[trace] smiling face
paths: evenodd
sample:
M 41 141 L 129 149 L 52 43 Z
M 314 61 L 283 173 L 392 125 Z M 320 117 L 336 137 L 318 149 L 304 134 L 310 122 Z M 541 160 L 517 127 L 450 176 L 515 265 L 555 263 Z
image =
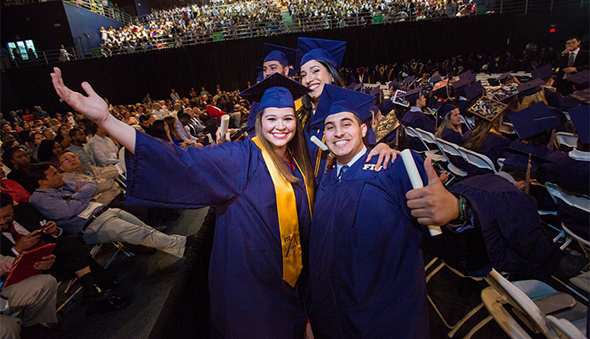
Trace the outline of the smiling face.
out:
M 366 134 L 367 128 L 365 124 L 359 124 L 358 119 L 355 114 L 348 112 L 343 112 L 330 115 L 324 120 L 324 132 L 327 145 L 331 152 L 336 156 L 336 160 L 341 164 L 346 164 L 352 160 L 363 148 L 363 138 Z
M 291 141 L 295 134 L 297 126 L 294 109 L 289 107 L 284 108 L 268 107 L 262 112 L 261 125 L 264 138 L 270 143 L 278 154 L 283 154 L 286 149 L 288 142 Z
M 301 66 L 300 80 L 301 84 L 309 88 L 313 92 L 307 93 L 311 98 L 315 100 L 319 99 L 323 91 L 324 86 L 326 83 L 331 84 L 334 80 L 326 67 L 316 60 L 311 60 Z

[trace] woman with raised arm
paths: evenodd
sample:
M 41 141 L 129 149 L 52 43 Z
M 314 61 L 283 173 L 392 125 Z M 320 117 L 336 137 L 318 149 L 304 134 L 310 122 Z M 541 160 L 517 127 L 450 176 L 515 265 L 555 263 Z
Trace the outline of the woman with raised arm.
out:
M 256 123 L 257 137 L 215 146 L 180 148 L 166 141 L 158 140 L 139 132 L 108 114 L 108 106 L 85 81 L 82 85 L 88 96 L 72 91 L 65 86 L 59 69 L 55 68 L 51 78 L 58 95 L 74 108 L 96 122 L 104 128 L 133 154 L 127 154 L 127 202 L 153 206 L 192 208 L 217 205 L 217 220 L 209 274 L 211 338 L 302 338 L 306 324 L 306 315 L 301 290 L 302 269 L 307 268 L 302 249 L 308 244 L 313 190 L 313 177 L 300 124 L 294 109 L 294 100 L 308 92 L 306 88 L 277 73 L 240 94 L 260 102 Z

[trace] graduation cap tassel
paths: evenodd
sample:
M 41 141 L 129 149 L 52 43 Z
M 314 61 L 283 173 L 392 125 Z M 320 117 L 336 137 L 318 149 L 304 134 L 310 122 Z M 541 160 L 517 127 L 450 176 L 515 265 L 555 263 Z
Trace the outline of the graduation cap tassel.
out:
M 525 176 L 525 181 L 524 192 L 525 194 L 529 194 L 530 188 L 530 184 L 531 180 L 530 176 L 532 164 L 531 166 L 531 155 L 529 152 L 528 159 L 527 168 Z

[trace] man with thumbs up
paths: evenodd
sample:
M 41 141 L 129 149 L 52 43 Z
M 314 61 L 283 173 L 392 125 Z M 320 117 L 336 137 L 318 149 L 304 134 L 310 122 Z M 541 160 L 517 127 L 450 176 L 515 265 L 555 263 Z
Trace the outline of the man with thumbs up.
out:
M 323 176 L 317 192 L 309 245 L 309 280 L 311 296 L 310 319 L 314 336 L 320 338 L 428 338 L 428 313 L 423 259 L 420 246 L 423 239 L 430 236 L 425 225 L 444 225 L 460 216 L 457 198 L 445 189 L 428 159 L 425 164 L 418 155 L 413 154 L 423 182 L 428 182 L 428 186 L 414 191 L 402 161 L 398 158 L 386 170 L 376 166 L 376 158 L 365 163 L 361 160 L 368 150 L 362 142 L 367 129 L 364 122 L 374 97 L 325 84 L 325 94 L 320 99 L 311 125 L 324 128 L 327 146 L 335 157 L 335 166 Z

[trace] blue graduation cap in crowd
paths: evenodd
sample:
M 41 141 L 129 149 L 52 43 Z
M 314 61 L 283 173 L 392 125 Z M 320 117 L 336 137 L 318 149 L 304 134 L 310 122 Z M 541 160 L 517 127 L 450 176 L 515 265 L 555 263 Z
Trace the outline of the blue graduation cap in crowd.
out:
M 318 60 L 327 62 L 337 69 L 340 67 L 346 47 L 346 42 L 333 40 L 319 39 L 307 38 L 299 37 L 297 45 L 297 56 L 296 65 L 300 67 L 311 60 Z
M 577 100 L 582 103 L 586 104 L 590 104 L 590 89 L 583 89 L 585 90 L 577 91 L 575 92 L 570 95 L 572 98 Z
M 264 43 L 263 48 L 263 58 L 264 62 L 273 61 L 277 61 L 286 66 L 294 65 L 296 57 L 297 50 L 290 48 L 272 44 L 268 43 Z
M 456 93 L 460 93 L 464 92 L 465 88 L 471 84 L 471 79 L 469 78 L 464 78 L 466 79 L 460 78 L 460 80 L 456 81 L 451 83 L 451 87 L 455 90 Z
M 473 77 L 472 71 L 470 70 L 468 70 L 459 75 L 460 80 L 467 80 L 471 81 Z
M 584 70 L 582 71 L 572 75 L 568 75 L 567 81 L 568 80 L 574 83 L 576 90 L 580 90 L 588 88 L 590 81 L 590 71 L 588 70 Z
M 406 99 L 405 100 L 409 102 L 415 100 L 419 98 L 422 93 L 422 89 L 423 88 L 419 87 L 404 93 L 402 97 Z
M 552 66 L 551 64 L 547 64 L 543 66 L 542 66 L 531 71 L 531 75 L 533 79 L 541 79 L 546 82 L 547 81 L 553 76 Z
M 437 75 L 433 76 L 430 78 L 430 82 L 433 84 L 435 84 L 440 81 L 440 77 L 441 79 L 440 75 Z
M 375 134 L 376 142 L 380 142 L 381 140 L 385 138 L 397 129 L 400 125 L 399 121 L 394 113 L 389 114 L 385 113 L 386 114 L 379 122 L 375 128 Z
M 589 124 L 590 114 L 590 106 L 586 105 L 578 107 L 567 110 L 571 119 L 576 130 L 578 136 L 578 140 L 583 144 L 590 144 L 590 128 Z
M 376 97 L 380 96 L 381 92 L 381 90 L 380 86 L 377 86 L 370 90 L 371 91 L 367 94 L 369 94 Z
M 541 79 L 534 79 L 530 81 L 525 83 L 518 86 L 516 87 L 520 95 L 527 96 L 532 95 L 542 90 L 541 86 L 545 84 L 545 83 L 546 82 Z
M 324 122 L 325 118 L 331 115 L 343 112 L 349 112 L 358 116 L 361 121 L 365 121 L 371 109 L 374 96 L 327 84 L 326 84 L 317 106 L 316 110 L 311 123 L 311 128 L 324 129 Z
M 521 140 L 523 140 L 548 130 L 559 126 L 559 123 L 556 117 L 547 106 L 544 102 L 538 102 L 538 103 L 510 115 L 510 120 L 514 126 L 515 129 Z
M 505 159 L 503 163 L 503 167 L 510 168 L 527 172 L 530 155 L 531 161 L 531 176 L 535 177 L 539 163 L 546 163 L 551 162 L 545 158 L 542 149 L 532 145 L 526 144 L 522 142 L 513 142 L 509 147 L 505 148 Z
M 502 74 L 497 78 L 497 82 L 498 81 L 502 84 L 506 83 L 509 79 L 511 75 L 512 71 L 510 71 Z
M 350 83 L 347 87 L 349 89 L 354 90 L 358 84 L 359 83 L 354 82 Z
M 413 75 L 411 76 L 410 76 L 405 79 L 404 78 L 403 85 L 404 85 L 408 86 L 412 84 L 416 79 L 416 77 L 417 76 Z
M 465 94 L 467 99 L 470 100 L 477 98 L 484 94 L 484 88 L 480 81 L 478 81 L 465 88 Z
M 483 95 L 476 103 L 469 108 L 469 111 L 475 115 L 485 120 L 489 121 L 493 121 L 497 116 L 503 112 L 507 105 L 503 103 L 489 98 Z
M 399 90 L 400 88 L 400 83 L 395 79 L 393 80 L 389 83 L 389 88 L 391 92 L 392 88 L 394 90 Z
M 295 108 L 294 101 L 300 97 L 310 92 L 308 88 L 290 79 L 279 73 L 275 73 L 262 81 L 241 92 L 239 95 L 244 98 L 253 102 L 259 102 L 259 106 L 255 114 L 257 114 L 264 109 L 270 107 L 284 108 L 287 107 Z
M 447 102 L 445 102 L 438 110 L 438 116 L 441 118 L 443 118 L 449 113 L 455 109 L 458 109 L 458 107 L 454 105 L 449 101 Z

